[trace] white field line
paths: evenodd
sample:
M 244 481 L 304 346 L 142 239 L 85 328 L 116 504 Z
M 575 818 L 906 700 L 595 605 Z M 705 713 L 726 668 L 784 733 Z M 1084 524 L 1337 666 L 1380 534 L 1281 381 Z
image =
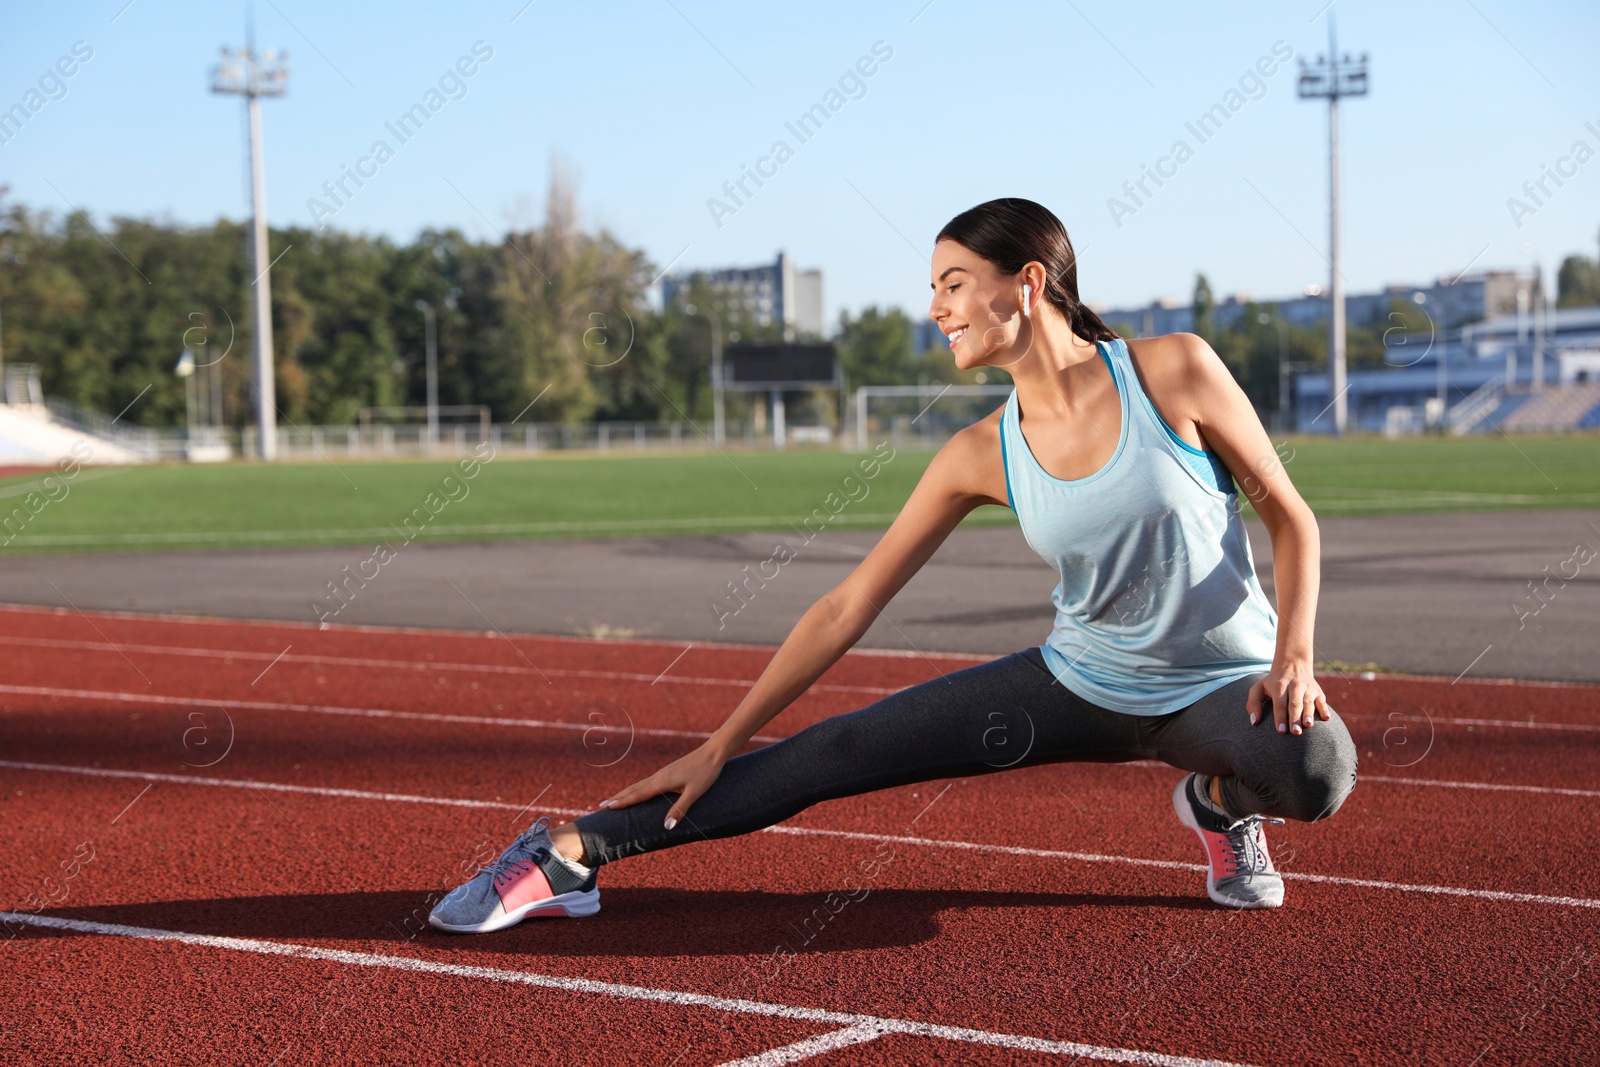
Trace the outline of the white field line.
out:
M 458 807 L 526 810 L 527 806 L 505 802 L 419 796 L 327 787 L 304 786 L 243 779 L 232 779 L 0 760 L 0 768 L 230 788 L 241 788 L 391 802 L 429 804 Z M 758 832 L 784 835 L 839 838 L 874 843 L 889 842 L 914 846 L 1087 863 L 1104 863 L 1204 873 L 1206 866 L 1195 863 L 905 836 L 778 825 Z M 1423 884 L 1419 885 L 1300 872 L 1280 872 L 1285 879 L 1405 892 L 1467 897 L 1495 901 L 1600 909 L 1600 899 L 1565 897 Z M 589 813 L 586 809 L 542 808 L 552 814 L 577 816 Z
M 566 730 L 584 732 L 598 728 L 592 724 L 504 717 L 476 716 L 264 701 L 175 696 L 8 685 L 0 684 L 0 693 L 180 707 L 212 707 L 236 710 L 274 711 L 384 719 L 398 719 L 459 724 Z M 633 732 L 639 735 L 704 739 L 712 735 L 704 731 L 684 731 L 659 728 L 633 727 Z M 777 737 L 758 735 L 751 740 L 769 743 L 782 739 Z
M 394 529 L 373 527 L 291 530 L 179 531 L 132 534 L 92 534 L 18 537 L 25 545 L 52 546 L 227 544 L 259 542 L 335 542 L 393 538 Z M 776 516 L 747 516 L 739 517 L 695 517 L 640 520 L 582 520 L 529 523 L 471 524 L 430 526 L 425 532 L 429 540 L 444 540 L 453 537 L 469 538 L 487 534 L 583 534 L 599 532 L 643 532 L 662 529 L 741 529 L 753 533 L 771 532 L 786 520 Z M 1399 501 L 1414 509 L 1433 507 L 1455 508 L 1463 504 L 1532 504 L 1567 505 L 1600 501 L 1600 494 L 1553 494 L 1545 496 L 1414 490 L 1364 489 L 1304 486 L 1303 496 L 1325 500 L 1344 510 L 1391 508 Z M 865 513 L 835 516 L 830 523 L 843 526 L 887 527 L 898 515 L 894 513 Z M 991 518 L 980 514 L 965 521 L 982 525 L 1009 525 L 1014 520 L 998 512 Z
M 874 1040 L 887 1032 L 866 1026 L 851 1026 L 821 1034 L 733 1061 L 726 1061 L 718 1067 L 777 1067 L 798 1062 L 845 1047 Z
M 197 947 L 442 976 L 508 983 L 629 1000 L 705 1008 L 717 1011 L 828 1024 L 874 1031 L 878 1035 L 893 1033 L 1008 1049 L 1157 1067 L 1243 1067 L 1229 1062 L 1062 1041 L 891 1018 L 568 977 L 436 961 L 417 957 L 361 952 L 290 943 L 174 931 L 0 911 L 0 921 L 89 934 L 178 943 Z
M 379 718 L 538 729 L 552 729 L 587 732 L 596 728 L 593 724 L 505 717 L 476 716 L 265 701 L 203 698 L 0 684 L 0 693 L 184 707 L 206 706 L 237 710 L 277 711 L 368 718 Z M 1600 792 L 1555 787 L 1466 782 L 1360 775 L 1359 781 L 1422 786 L 1431 785 L 1490 791 L 1508 791 L 1561 796 L 1600 797 Z M 705 739 L 711 737 L 711 732 L 632 727 L 636 735 Z M 1169 765 L 1155 760 L 1126 761 L 1122 766 L 1170 769 Z M 750 740 L 765 744 L 784 739 L 776 736 L 756 735 Z M 1509 721 L 1506 725 L 1529 725 Z M 1549 724 L 1558 728 L 1567 724 Z
M 0 498 L 8 498 L 46 489 L 44 477 L 28 482 L 0 487 Z M 62 479 L 59 474 L 54 475 L 59 482 L 69 482 L 79 484 L 123 472 L 131 468 L 122 468 L 102 468 L 82 472 L 68 479 Z
M 455 662 L 442 662 L 300 654 L 282 656 L 283 662 L 319 665 L 417 671 L 437 670 L 487 674 L 526 675 L 538 674 L 610 681 L 641 681 L 653 684 L 659 677 L 643 673 L 551 668 L 541 671 L 536 668 Z M 265 660 L 273 658 L 271 653 L 188 647 L 99 642 L 59 639 L 0 636 L 0 644 L 107 652 L 132 651 L 147 655 L 166 655 L 213 659 Z M 665 683 L 750 688 L 755 680 L 682 676 L 658 679 Z M 901 690 L 891 687 L 852 686 L 817 683 L 807 691 L 851 693 L 878 696 L 890 695 Z

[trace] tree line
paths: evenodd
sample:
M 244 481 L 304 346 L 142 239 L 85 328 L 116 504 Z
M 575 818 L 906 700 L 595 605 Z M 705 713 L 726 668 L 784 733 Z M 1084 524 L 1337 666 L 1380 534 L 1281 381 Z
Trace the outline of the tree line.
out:
M 579 225 L 572 183 L 558 173 L 550 188 L 542 225 L 516 229 L 494 242 L 473 241 L 455 229 L 425 229 L 409 244 L 326 228 L 276 227 L 269 233 L 276 391 L 281 417 L 298 424 L 351 424 L 364 408 L 425 403 L 425 319 L 415 302 L 426 301 L 436 314 L 439 403 L 489 405 L 496 421 L 677 420 L 710 418 L 710 323 L 675 306 L 653 308 L 646 296 L 659 270 L 643 252 Z M 224 220 L 199 228 L 119 216 L 102 226 L 81 210 L 61 217 L 17 203 L 0 185 L 0 348 L 7 363 L 37 364 L 45 392 L 150 428 L 181 425 L 186 415 L 184 383 L 173 373 L 186 347 L 197 364 L 221 368 L 226 423 L 238 427 L 252 421 L 252 276 L 249 223 Z M 911 322 L 899 311 L 870 308 L 857 317 L 842 315 L 835 341 L 849 386 L 900 380 L 911 362 Z M 685 302 L 717 312 L 727 341 L 780 341 L 781 325 L 760 325 L 697 278 Z M 729 394 L 729 417 L 743 417 L 748 395 Z
M 686 315 L 679 304 L 655 309 L 647 298 L 657 265 L 604 230 L 588 232 L 579 224 L 574 187 L 559 168 L 549 190 L 542 225 L 514 229 L 497 242 L 474 241 L 455 229 L 426 229 L 408 243 L 326 229 L 276 228 L 269 235 L 277 396 L 281 415 L 295 423 L 350 424 L 364 407 L 419 405 L 426 399 L 423 299 L 437 318 L 439 398 L 442 404 L 487 404 L 497 421 L 701 420 L 710 418 L 710 325 L 703 314 Z M 45 392 L 149 427 L 183 424 L 185 388 L 173 371 L 186 346 L 199 364 L 218 362 L 223 382 L 225 421 L 237 427 L 251 421 L 253 289 L 248 223 L 223 220 L 200 228 L 119 216 L 101 228 L 84 211 L 57 217 L 12 201 L 0 185 L 0 345 L 6 362 L 38 364 Z M 913 321 L 900 309 L 869 307 L 858 315 L 842 314 L 833 335 L 848 388 L 872 384 L 1009 382 L 1004 371 L 958 372 L 943 344 L 917 353 Z M 1277 408 L 1279 343 L 1292 362 L 1325 360 L 1325 332 L 1320 328 L 1279 327 L 1253 306 L 1225 330 L 1212 327 L 1210 286 L 1201 274 L 1195 288 L 1196 330 L 1215 347 L 1264 418 Z M 760 325 L 697 278 L 685 302 L 717 312 L 727 341 L 780 341 L 781 325 Z M 1348 359 L 1352 369 L 1385 365 L 1385 332 L 1419 311 L 1402 300 L 1388 320 L 1349 328 Z M 1594 261 L 1573 255 L 1559 269 L 1561 307 L 1600 303 L 1600 272 Z M 792 399 L 794 421 L 832 421 L 832 399 L 822 392 Z M 729 417 L 744 418 L 751 394 L 729 394 Z

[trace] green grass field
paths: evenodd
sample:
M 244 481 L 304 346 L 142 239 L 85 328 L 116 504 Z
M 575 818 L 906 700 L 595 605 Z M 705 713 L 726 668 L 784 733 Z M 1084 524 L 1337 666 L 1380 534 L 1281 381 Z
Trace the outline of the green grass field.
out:
M 527 459 L 504 452 L 447 494 L 440 481 L 456 467 L 449 461 L 301 463 L 276 465 L 166 466 L 82 471 L 41 506 L 37 476 L 15 476 L 0 483 L 0 523 L 11 518 L 11 529 L 0 530 L 0 553 L 187 549 L 208 547 L 390 542 L 406 536 L 404 522 L 429 541 L 560 538 L 787 530 L 824 505 L 830 493 L 853 496 L 827 525 L 882 529 L 906 499 L 933 453 L 901 449 L 870 478 L 844 485 L 866 454 L 824 451 L 545 456 Z M 1457 440 L 1292 439 L 1279 449 L 1292 478 L 1319 516 L 1405 512 L 1600 507 L 1600 437 L 1492 437 Z M 1010 511 L 986 506 L 967 519 L 973 525 L 1015 524 Z

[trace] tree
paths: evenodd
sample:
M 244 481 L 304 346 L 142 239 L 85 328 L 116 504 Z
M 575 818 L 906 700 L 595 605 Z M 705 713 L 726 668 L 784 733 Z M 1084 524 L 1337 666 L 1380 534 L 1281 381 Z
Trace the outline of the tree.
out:
M 1600 305 L 1600 262 L 1580 255 L 1571 255 L 1562 262 L 1558 275 L 1558 307 L 1588 307 Z
M 1192 299 L 1193 317 L 1193 329 L 1196 334 L 1209 341 L 1213 335 L 1213 313 L 1215 302 L 1212 290 L 1208 280 L 1203 273 L 1197 273 Z
M 837 342 L 841 367 L 850 388 L 866 385 L 906 384 L 916 377 L 916 366 L 913 356 L 913 327 L 908 317 L 898 308 L 882 310 L 874 306 L 864 310 L 858 318 L 852 319 L 848 311 L 841 312 Z

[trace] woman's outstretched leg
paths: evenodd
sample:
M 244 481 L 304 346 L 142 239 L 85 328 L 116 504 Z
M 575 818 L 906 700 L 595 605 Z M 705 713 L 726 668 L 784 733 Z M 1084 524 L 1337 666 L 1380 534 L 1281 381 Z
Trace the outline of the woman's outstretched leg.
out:
M 832 717 L 784 740 L 727 760 L 716 780 L 674 827 L 665 826 L 665 816 L 678 795 L 672 792 L 625 807 L 597 810 L 557 829 L 554 841 L 542 820 L 473 879 L 444 898 L 429 918 L 435 927 L 456 932 L 483 932 L 509 926 L 532 914 L 588 915 L 599 908 L 594 872 L 605 863 L 676 845 L 749 833 L 777 823 L 818 802 L 921 781 L 992 773 L 1012 767 L 1070 760 L 1123 761 L 1137 758 L 1134 717 L 1104 710 L 1077 698 L 1051 675 L 1037 649 L 1029 649 L 909 688 L 857 711 Z
M 625 808 L 597 810 L 571 823 L 581 839 L 583 863 L 596 866 L 632 855 L 690 842 L 741 835 L 779 823 L 818 802 L 929 780 L 992 773 L 1009 767 L 1072 759 L 1133 759 L 1130 717 L 1095 709 L 1064 689 L 1047 670 L 1037 649 L 1029 649 L 903 690 L 860 710 L 831 717 L 786 739 L 728 760 L 716 781 L 673 829 L 664 827 L 664 818 L 678 794 L 666 794 Z

